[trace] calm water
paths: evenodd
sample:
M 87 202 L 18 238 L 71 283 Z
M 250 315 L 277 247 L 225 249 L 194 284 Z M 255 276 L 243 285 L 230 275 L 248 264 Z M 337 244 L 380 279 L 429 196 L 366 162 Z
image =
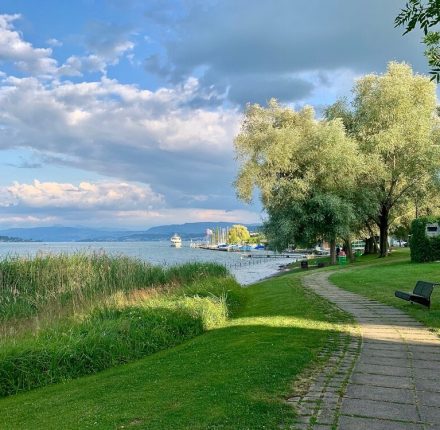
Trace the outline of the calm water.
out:
M 280 265 L 292 262 L 292 259 L 280 258 L 254 259 L 242 258 L 241 253 L 212 251 L 199 249 L 193 249 L 189 247 L 189 243 L 184 243 L 181 249 L 172 248 L 168 240 L 160 242 L 95 242 L 79 243 L 75 242 L 61 243 L 0 243 L 0 258 L 9 255 L 19 255 L 34 256 L 37 252 L 52 253 L 63 253 L 103 251 L 109 254 L 118 255 L 125 255 L 141 259 L 157 265 L 172 265 L 198 261 L 215 262 L 225 265 L 234 275 L 239 283 L 248 284 L 268 276 L 277 272 Z M 268 251 L 253 251 L 257 255 L 261 253 L 266 256 Z

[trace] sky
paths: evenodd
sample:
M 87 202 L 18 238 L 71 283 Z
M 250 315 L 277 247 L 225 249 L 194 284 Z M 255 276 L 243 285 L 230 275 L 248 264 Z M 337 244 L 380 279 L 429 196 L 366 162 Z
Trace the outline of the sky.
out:
M 428 72 L 420 32 L 402 36 L 403 30 L 394 28 L 394 19 L 404 5 L 404 0 L 283 0 L 91 0 L 61 1 L 0 0 L 0 228 L 60 225 L 71 226 L 109 227 L 139 230 L 156 225 L 201 221 L 260 222 L 263 215 L 257 197 L 251 206 L 237 200 L 232 183 L 237 172 L 233 144 L 247 103 L 265 104 L 272 96 L 296 109 L 310 103 L 318 113 L 341 97 L 350 97 L 354 81 L 366 73 L 383 73 L 389 61 L 406 61 L 419 73 Z

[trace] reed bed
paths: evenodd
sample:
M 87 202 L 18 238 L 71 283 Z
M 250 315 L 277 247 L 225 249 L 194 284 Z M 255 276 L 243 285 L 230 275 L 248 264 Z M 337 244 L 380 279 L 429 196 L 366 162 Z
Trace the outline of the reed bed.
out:
M 110 367 L 129 362 L 164 349 L 172 347 L 209 329 L 221 326 L 241 303 L 240 287 L 222 266 L 210 263 L 193 263 L 167 268 L 152 266 L 142 261 L 120 256 L 116 257 L 103 254 L 77 254 L 73 255 L 41 255 L 34 258 L 10 257 L 0 262 L 0 320 L 2 330 L 0 334 L 0 397 L 93 373 Z
M 100 297 L 108 296 L 120 291 L 124 292 L 170 284 L 185 284 L 209 276 L 225 277 L 229 274 L 223 266 L 210 263 L 190 263 L 179 266 L 166 268 L 149 264 L 141 260 L 122 256 L 113 256 L 102 253 L 78 253 L 71 255 L 64 254 L 50 255 L 38 255 L 34 258 L 15 256 L 8 257 L 0 261 L 0 322 L 8 320 L 45 314 L 49 312 L 76 313 L 93 304 Z

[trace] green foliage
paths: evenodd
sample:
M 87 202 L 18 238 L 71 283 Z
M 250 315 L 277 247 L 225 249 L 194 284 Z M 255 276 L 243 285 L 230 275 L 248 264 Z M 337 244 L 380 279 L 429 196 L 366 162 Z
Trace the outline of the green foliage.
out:
M 237 310 L 242 301 L 239 285 L 227 273 L 223 267 L 213 264 L 194 263 L 163 270 L 161 280 L 173 283 L 172 288 L 157 284 L 155 289 L 148 285 L 146 289 L 107 290 L 105 295 L 95 296 L 95 305 L 90 309 L 84 308 L 81 314 L 47 321 L 43 327 L 32 332 L 25 331 L 14 336 L 4 336 L 0 341 L 0 397 L 93 373 L 146 356 L 181 343 L 186 340 L 225 323 L 229 315 Z M 16 321 L 3 323 L 5 328 L 12 328 Z M 23 261 L 19 267 L 23 270 Z
M 299 111 L 281 105 L 273 98 L 266 108 L 256 105 L 248 105 L 240 133 L 235 137 L 235 148 L 240 167 L 235 184 L 238 196 L 245 201 L 251 201 L 254 188 L 258 188 L 262 196 L 263 204 L 267 205 L 278 198 L 280 190 L 285 190 L 297 200 L 307 198 L 311 191 L 331 192 L 345 190 L 354 184 L 356 172 L 362 168 L 362 162 L 359 160 L 355 142 L 346 136 L 342 120 L 320 121 L 316 119 L 314 110 L 308 105 Z M 334 180 L 341 176 L 342 169 L 344 181 Z
M 231 244 L 242 244 L 248 242 L 250 238 L 250 235 L 248 230 L 246 226 L 240 225 L 234 225 L 229 229 L 228 234 L 228 243 Z
M 257 233 L 252 234 L 247 242 L 247 243 L 252 244 L 260 244 L 268 242 L 266 236 L 261 232 L 259 232 Z
M 50 429 L 77 430 L 93 428 L 98 430 L 122 428 L 146 428 L 150 430 L 227 429 L 247 429 L 258 430 L 279 428 L 281 424 L 289 427 L 294 420 L 294 409 L 284 400 L 291 392 L 293 381 L 300 377 L 304 369 L 320 360 L 318 356 L 323 347 L 332 349 L 340 346 L 338 333 L 345 332 L 346 316 L 326 301 L 302 288 L 298 274 L 289 274 L 240 289 L 238 293 L 244 295 L 246 304 L 220 328 L 209 331 L 182 344 L 144 358 L 136 362 L 83 378 L 0 399 L 0 427 L 7 429 L 21 429 L 44 430 Z
M 320 240 L 330 241 L 334 240 L 338 237 L 346 237 L 350 232 L 350 225 L 353 220 L 353 208 L 349 203 L 337 196 L 329 194 L 318 194 L 312 196 L 304 202 L 285 201 L 283 207 L 268 207 L 269 220 L 264 224 L 267 235 L 271 238 L 271 247 L 279 251 L 284 249 L 293 242 L 300 245 L 312 246 Z
M 413 221 L 411 225 L 410 247 L 411 251 L 411 261 L 419 263 L 440 260 L 440 237 L 428 237 L 426 234 L 426 223 L 440 223 L 440 217 L 424 217 L 422 218 L 418 218 Z
M 80 253 L 72 255 L 40 255 L 34 258 L 20 257 L 9 257 L 0 261 L 0 321 L 4 320 L 48 314 L 53 311 L 56 315 L 61 309 L 63 314 L 78 312 L 94 303 L 98 298 L 108 296 L 117 292 L 128 292 L 133 290 L 175 283 L 187 283 L 209 276 L 227 276 L 227 271 L 223 266 L 207 263 L 190 263 L 177 267 L 165 268 L 151 265 L 143 261 L 121 256 L 112 256 L 101 253 L 89 254 Z
M 395 20 L 395 26 L 404 26 L 405 30 L 404 35 L 415 29 L 418 25 L 423 31 L 424 35 L 423 42 L 426 46 L 425 55 L 431 68 L 432 80 L 440 81 L 440 32 L 430 29 L 440 22 L 440 0 L 429 0 L 425 1 L 419 0 L 410 0 L 401 11 Z
M 236 154 L 241 164 L 235 184 L 238 196 L 245 201 L 250 201 L 255 187 L 260 191 L 263 204 L 270 217 L 264 230 L 272 248 L 281 249 L 294 240 L 298 242 L 311 242 L 318 237 L 335 239 L 335 235 L 348 230 L 347 225 L 336 225 L 337 222 L 345 223 L 354 216 L 350 204 L 343 204 L 342 200 L 349 198 L 350 192 L 355 185 L 356 176 L 363 168 L 363 160 L 359 155 L 354 141 L 346 135 L 342 119 L 316 120 L 312 107 L 306 107 L 299 111 L 278 104 L 277 100 L 271 100 L 266 108 L 256 105 L 248 106 L 241 131 L 235 140 Z M 324 208 L 322 203 L 326 199 L 331 207 Z M 340 206 L 340 210 L 335 209 L 335 201 Z
M 145 356 L 180 343 L 209 329 L 223 324 L 230 313 L 235 311 L 241 302 L 240 289 L 224 267 L 211 263 L 192 263 L 166 268 L 152 266 L 139 260 L 102 254 L 77 254 L 73 255 L 49 255 L 32 258 L 10 257 L 0 262 L 0 317 L 1 323 L 0 344 L 0 395 L 6 395 L 91 373 Z
M 354 90 L 354 99 L 351 107 L 341 102 L 330 111 L 331 115 L 339 115 L 347 126 L 347 130 L 351 137 L 356 140 L 359 149 L 367 163 L 367 168 L 357 181 L 359 191 L 357 195 L 361 197 L 367 195 L 377 209 L 372 218 L 379 228 L 381 235 L 381 256 L 386 256 L 388 229 L 394 220 L 407 212 L 407 208 L 417 199 L 421 199 L 436 187 L 438 169 L 440 165 L 440 157 L 439 148 L 436 144 L 436 130 L 438 126 L 436 112 L 436 98 L 435 85 L 424 76 L 414 74 L 409 65 L 390 62 L 384 75 L 367 75 L 357 81 Z

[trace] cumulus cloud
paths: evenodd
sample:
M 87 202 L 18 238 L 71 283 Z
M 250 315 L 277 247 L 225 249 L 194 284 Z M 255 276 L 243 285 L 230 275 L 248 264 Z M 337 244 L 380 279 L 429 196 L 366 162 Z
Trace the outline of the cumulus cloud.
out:
M 8 186 L 0 186 L 0 225 L 9 226 L 54 225 L 54 223 L 81 224 L 100 227 L 104 225 L 108 226 L 126 228 L 146 228 L 150 226 L 161 224 L 206 221 L 220 221 L 257 223 L 261 221 L 260 215 L 248 210 L 237 209 L 229 211 L 222 209 L 167 207 L 164 196 L 153 191 L 149 185 L 116 181 L 82 182 L 78 184 L 53 182 L 43 182 L 35 180 L 31 183 L 23 183 L 15 182 Z M 205 196 L 194 196 L 194 200 L 203 201 Z
M 24 40 L 21 34 L 14 28 L 14 22 L 21 17 L 19 14 L 11 15 L 0 15 L 0 62 L 12 62 L 18 69 L 34 75 L 51 75 L 55 73 L 57 69 L 57 61 L 51 57 L 52 53 L 52 49 L 48 48 L 36 48 L 30 43 Z
M 149 185 L 130 184 L 125 182 L 105 181 L 93 183 L 89 182 L 82 182 L 76 185 L 70 183 L 42 182 L 35 180 L 30 184 L 15 182 L 10 186 L 0 188 L 0 203 L 3 207 L 14 206 L 20 206 L 26 208 L 73 208 L 77 210 L 104 209 L 121 210 L 148 209 L 163 206 L 165 197 L 153 191 Z
M 70 56 L 62 66 L 56 71 L 59 76 L 67 76 L 72 77 L 79 76 L 83 76 L 84 73 L 89 73 L 100 72 L 104 74 L 106 73 L 107 63 L 104 59 L 94 54 L 92 54 L 85 56 Z
M 144 90 L 132 85 L 122 84 L 115 80 L 103 78 L 99 81 L 77 83 L 56 81 L 43 83 L 35 78 L 17 78 L 9 77 L 4 79 L 0 89 L 0 150 L 18 147 L 34 149 L 43 157 L 43 161 L 73 166 L 101 173 L 108 176 L 115 176 L 151 184 L 161 193 L 174 193 L 173 198 L 181 194 L 229 194 L 234 172 L 232 157 L 232 140 L 239 127 L 240 115 L 235 109 L 219 108 L 215 110 L 188 107 L 188 103 L 197 95 L 198 81 L 193 79 L 173 88 L 160 88 L 155 91 Z M 219 176 L 222 190 L 218 190 Z
M 9 15 L 4 13 L 0 18 L 0 62 L 9 62 L 21 71 L 31 75 L 48 77 L 55 76 L 81 76 L 87 73 L 101 72 L 105 74 L 108 66 L 117 64 L 122 56 L 129 55 L 135 46 L 134 42 L 130 40 L 131 32 L 130 28 L 110 23 L 96 21 L 91 23 L 87 31 L 87 36 L 85 40 L 85 46 L 87 51 L 85 55 L 72 55 L 59 67 L 58 61 L 52 57 L 53 52 L 51 48 L 37 48 L 23 38 L 22 34 L 15 28 L 15 22 L 21 18 L 20 14 Z M 61 47 L 64 43 L 54 38 L 50 38 L 45 42 L 52 47 Z

